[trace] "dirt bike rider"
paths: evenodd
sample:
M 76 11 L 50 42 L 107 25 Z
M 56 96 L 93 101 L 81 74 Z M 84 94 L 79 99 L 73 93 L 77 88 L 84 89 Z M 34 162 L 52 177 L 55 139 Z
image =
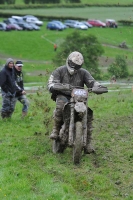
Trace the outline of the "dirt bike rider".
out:
M 69 102 L 69 101 L 71 97 L 71 90 L 73 86 L 77 86 L 84 87 L 84 83 L 88 88 L 91 88 L 95 86 L 101 86 L 100 83 L 95 80 L 88 71 L 82 68 L 84 61 L 83 55 L 80 52 L 74 51 L 68 57 L 66 61 L 66 65 L 58 67 L 50 76 L 48 82 L 48 89 L 52 94 L 51 98 L 55 101 L 56 101 L 56 108 L 54 112 L 54 125 L 53 130 L 50 136 L 50 139 L 55 139 L 58 137 L 60 129 L 63 123 L 63 108 L 65 103 Z M 84 152 L 89 153 L 94 152 L 94 149 L 91 144 L 92 127 L 93 115 L 93 111 L 89 108 L 88 107 L 87 137 L 87 144 L 86 151 Z

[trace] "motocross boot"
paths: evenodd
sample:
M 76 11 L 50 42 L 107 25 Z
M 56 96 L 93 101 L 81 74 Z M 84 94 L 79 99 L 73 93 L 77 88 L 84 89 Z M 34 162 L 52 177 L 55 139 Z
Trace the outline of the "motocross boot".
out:
M 50 136 L 50 139 L 57 139 L 59 135 L 60 130 L 61 128 L 62 122 L 57 120 L 58 119 L 54 119 L 54 123 L 53 130 Z
M 95 151 L 95 150 L 91 143 L 92 138 L 90 137 L 91 136 L 87 137 L 87 144 L 85 150 L 84 149 L 85 154 L 88 154 L 96 152 Z
M 5 112 L 1 112 L 1 116 L 3 119 L 6 118 L 10 118 L 11 117 L 11 113 Z

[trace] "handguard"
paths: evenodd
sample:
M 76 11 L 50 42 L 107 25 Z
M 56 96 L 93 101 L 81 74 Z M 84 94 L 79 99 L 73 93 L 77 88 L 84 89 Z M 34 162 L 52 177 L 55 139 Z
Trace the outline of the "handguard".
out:
M 108 92 L 108 88 L 104 86 L 100 85 L 99 86 L 95 86 L 92 88 L 92 92 L 98 94 L 107 93 Z
M 53 85 L 53 89 L 59 91 L 71 90 L 72 89 L 70 84 L 54 83 L 56 84 Z

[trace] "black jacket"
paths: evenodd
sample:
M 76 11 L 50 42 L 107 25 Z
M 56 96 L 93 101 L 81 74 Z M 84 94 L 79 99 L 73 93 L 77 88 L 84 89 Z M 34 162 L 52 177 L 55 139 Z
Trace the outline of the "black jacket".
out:
M 16 85 L 15 81 L 14 72 L 13 74 L 13 69 L 8 67 L 9 62 L 13 62 L 13 60 L 9 58 L 6 63 L 4 67 L 0 72 L 0 86 L 3 92 L 7 93 L 10 92 L 11 94 L 15 94 L 18 89 L 20 91 L 21 89 Z
M 22 71 L 15 70 L 17 69 L 15 67 L 13 68 L 15 80 L 17 84 L 21 89 L 21 90 L 16 91 L 16 96 L 20 96 L 22 91 L 24 90 L 23 78 L 23 74 Z

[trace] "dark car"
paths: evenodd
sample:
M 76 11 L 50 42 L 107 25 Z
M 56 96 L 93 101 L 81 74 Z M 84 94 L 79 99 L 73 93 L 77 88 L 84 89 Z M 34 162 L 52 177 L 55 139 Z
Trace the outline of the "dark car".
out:
M 113 19 L 106 19 L 106 26 L 112 28 L 117 28 L 118 26 L 115 20 Z
M 48 22 L 46 28 L 50 30 L 55 30 L 62 31 L 64 28 L 60 25 L 58 23 L 52 22 Z
M 1 22 L 0 25 L 0 31 L 11 31 L 11 27 L 5 23 Z
M 54 22 L 58 24 L 64 28 L 62 29 L 66 29 L 67 27 L 65 24 L 60 21 L 56 20 L 51 21 Z
M 6 18 L 8 19 L 4 19 L 3 22 L 7 24 L 15 24 L 16 22 L 16 20 L 12 18 Z
M 99 20 L 88 20 L 87 22 L 95 27 L 100 27 L 105 28 L 106 26 L 107 25 L 103 22 Z

